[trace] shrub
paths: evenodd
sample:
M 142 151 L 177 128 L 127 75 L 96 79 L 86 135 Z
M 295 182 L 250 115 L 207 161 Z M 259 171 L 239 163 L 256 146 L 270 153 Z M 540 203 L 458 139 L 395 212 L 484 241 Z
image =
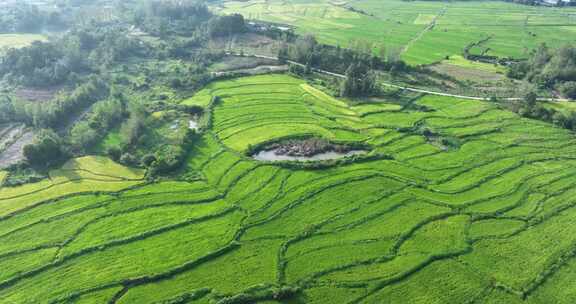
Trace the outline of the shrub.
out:
M 447 138 L 442 138 L 442 140 L 441 141 L 444 146 L 455 149 L 460 147 L 460 143 L 458 139 L 457 138 L 449 137 L 445 137 Z
M 122 151 L 117 147 L 109 147 L 106 152 L 107 155 L 112 159 L 116 161 L 120 160 L 120 159 L 122 155 Z
M 38 134 L 34 143 L 24 146 L 23 153 L 25 157 L 32 166 L 46 168 L 63 158 L 64 154 L 61 148 L 62 142 L 59 136 L 52 131 L 46 130 L 42 130 Z
M 141 160 L 141 165 L 148 167 L 150 167 L 156 160 L 156 158 L 154 154 L 147 154 L 143 156 Z
M 151 175 L 167 173 L 179 167 L 183 160 L 184 160 L 185 152 L 183 148 L 179 146 L 173 145 L 166 145 L 157 150 L 154 155 L 156 160 L 152 163 L 151 168 Z
M 38 182 L 47 177 L 44 175 L 30 168 L 23 168 L 20 166 L 16 166 L 10 169 L 10 173 L 1 185 L 11 187 L 17 186 L 30 183 Z

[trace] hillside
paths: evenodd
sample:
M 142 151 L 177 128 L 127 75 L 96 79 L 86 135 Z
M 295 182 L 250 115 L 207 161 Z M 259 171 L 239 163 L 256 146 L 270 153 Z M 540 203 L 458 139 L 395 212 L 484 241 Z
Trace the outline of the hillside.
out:
M 512 114 L 488 103 L 437 97 L 419 97 L 414 104 L 427 108 L 425 112 L 389 101 L 351 106 L 287 75 L 249 77 L 217 82 L 208 87 L 209 93 L 222 99 L 213 105 L 210 127 L 189 155 L 186 171 L 199 175 L 196 181 L 169 180 L 138 185 L 138 176 L 119 168 L 107 170 L 96 160 L 78 160 L 53 173 L 52 186 L 29 185 L 15 199 L 26 199 L 24 206 L 12 203 L 13 189 L 0 189 L 2 200 L 1 250 L 2 278 L 0 296 L 8 303 L 209 303 L 212 298 L 221 303 L 485 303 L 572 303 L 573 240 L 573 186 L 576 171 L 572 165 L 574 136 L 569 132 Z M 333 142 L 364 143 L 371 149 L 369 154 L 341 162 L 327 161 L 324 168 L 306 169 L 287 163 L 258 162 L 245 154 L 247 147 L 276 139 L 303 135 L 325 138 Z M 65 185 L 84 182 L 121 183 L 127 189 L 98 187 L 98 193 Z M 56 183 L 59 174 L 79 176 Z M 36 195 L 50 190 L 56 196 Z

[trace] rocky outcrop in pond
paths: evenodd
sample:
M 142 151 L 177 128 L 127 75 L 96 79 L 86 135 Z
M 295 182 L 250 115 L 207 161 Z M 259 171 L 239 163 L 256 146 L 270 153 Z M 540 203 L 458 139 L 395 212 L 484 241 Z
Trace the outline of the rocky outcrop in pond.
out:
M 288 140 L 267 145 L 252 155 L 254 159 L 262 161 L 320 161 L 338 159 L 368 153 L 364 149 L 347 145 L 335 144 L 322 139 L 311 138 L 309 139 Z
M 274 150 L 277 155 L 279 155 L 309 157 L 319 154 L 327 152 L 345 153 L 354 149 L 350 146 L 334 144 L 322 139 L 311 138 L 313 139 L 289 140 L 282 142 L 272 144 L 264 148 L 264 150 Z

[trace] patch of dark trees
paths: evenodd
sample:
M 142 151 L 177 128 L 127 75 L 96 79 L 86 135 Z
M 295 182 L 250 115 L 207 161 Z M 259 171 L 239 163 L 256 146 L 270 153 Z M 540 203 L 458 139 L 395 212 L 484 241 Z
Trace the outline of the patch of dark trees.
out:
M 0 122 L 10 122 L 19 121 L 35 127 L 38 131 L 33 143 L 24 147 L 23 153 L 30 166 L 37 169 L 42 169 L 57 165 L 70 156 L 76 153 L 79 145 L 87 145 L 96 139 L 103 136 L 108 129 L 101 128 L 105 124 L 112 124 L 123 112 L 121 108 L 117 108 L 117 104 L 110 103 L 108 107 L 97 107 L 95 113 L 76 125 L 69 136 L 65 138 L 54 131 L 62 122 L 76 116 L 86 108 L 96 102 L 109 96 L 109 88 L 99 77 L 93 77 L 88 82 L 80 86 L 70 94 L 59 96 L 55 99 L 45 103 L 27 102 L 6 97 L 0 99 Z
M 528 60 L 511 65 L 508 72 L 508 76 L 515 79 L 523 79 L 533 84 L 539 89 L 558 92 L 564 96 L 572 99 L 576 99 L 576 47 L 572 46 L 566 46 L 556 49 L 549 49 L 546 45 L 542 45 L 533 51 Z
M 17 164 L 5 169 L 10 172 L 9 173 L 5 180 L 2 182 L 2 186 L 7 187 L 12 187 L 19 186 L 25 184 L 37 182 L 49 177 L 47 172 L 40 172 L 28 166 Z M 50 160 L 51 162 L 54 160 Z

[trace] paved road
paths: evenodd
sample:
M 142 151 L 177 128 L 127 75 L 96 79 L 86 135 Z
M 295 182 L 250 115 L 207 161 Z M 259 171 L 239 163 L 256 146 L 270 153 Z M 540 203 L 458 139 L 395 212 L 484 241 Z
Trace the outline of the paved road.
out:
M 420 93 L 441 96 L 452 97 L 456 98 L 474 100 L 484 101 L 488 101 L 491 99 L 487 97 L 468 96 L 452 94 L 439 92 L 404 86 L 398 85 L 392 83 L 384 82 L 379 82 L 384 86 L 401 89 L 403 90 Z M 344 79 L 347 76 L 340 74 L 331 72 L 319 69 L 313 68 L 312 70 L 315 72 L 340 78 Z M 560 98 L 539 98 L 536 100 L 541 101 L 557 102 L 568 101 L 575 101 L 570 99 Z M 243 55 L 258 58 L 268 59 L 278 61 L 278 57 L 259 55 Z M 512 97 L 510 98 L 503 98 L 500 100 L 511 101 L 518 101 L 524 99 L 517 97 Z M 292 64 L 303 67 L 306 65 L 292 61 L 288 60 L 285 62 Z M 228 55 L 242 56 L 239 54 L 227 52 Z

